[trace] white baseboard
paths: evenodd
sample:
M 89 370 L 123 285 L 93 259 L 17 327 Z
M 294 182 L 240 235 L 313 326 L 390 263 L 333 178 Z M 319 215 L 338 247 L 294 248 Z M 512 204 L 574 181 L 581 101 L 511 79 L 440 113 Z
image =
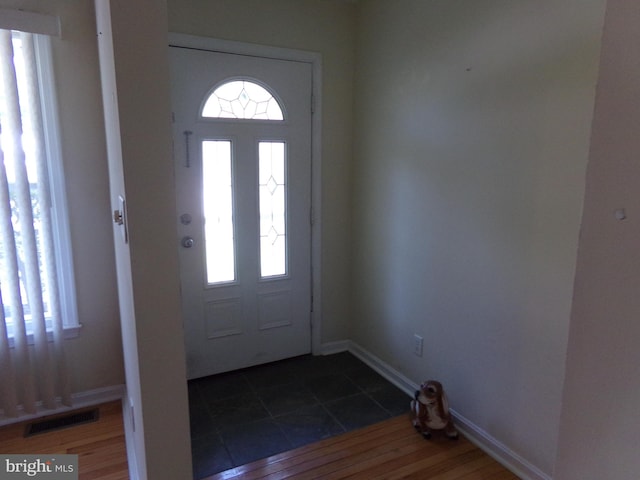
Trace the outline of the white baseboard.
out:
M 370 352 L 360 346 L 354 342 L 349 341 L 349 351 L 393 384 L 413 398 L 414 394 L 418 387 L 418 385 Z
M 105 387 L 88 391 L 72 394 L 73 405 L 70 409 L 74 409 L 97 405 L 113 401 L 120 400 L 123 398 L 125 390 L 125 385 L 115 385 L 113 386 Z
M 321 355 L 329 355 L 344 352 L 349 350 L 350 341 L 346 340 L 342 340 L 344 341 L 339 341 L 324 343 L 321 346 Z
M 124 385 L 113 385 L 115 386 L 104 387 L 88 391 L 72 394 L 72 406 L 62 405 L 59 401 L 56 409 L 44 409 L 39 401 L 36 413 L 20 415 L 17 417 L 6 417 L 0 414 L 0 426 L 10 425 L 11 424 L 35 419 L 50 415 L 55 415 L 62 413 L 122 399 L 124 392 Z
M 457 428 L 464 436 L 481 449 L 519 477 L 526 480 L 551 480 L 553 479 L 502 443 L 485 432 L 472 422 L 452 409 L 449 409 L 456 423 Z
M 455 411 L 450 409 L 457 427 L 466 438 L 513 473 L 523 480 L 553 480 L 549 476 L 472 422 Z M 357 357 L 397 387 L 411 396 L 420 386 L 373 354 L 354 342 L 347 340 L 340 342 L 334 342 L 327 344 L 327 351 L 334 353 L 347 350 Z M 334 351 L 337 346 L 347 344 L 345 349 Z

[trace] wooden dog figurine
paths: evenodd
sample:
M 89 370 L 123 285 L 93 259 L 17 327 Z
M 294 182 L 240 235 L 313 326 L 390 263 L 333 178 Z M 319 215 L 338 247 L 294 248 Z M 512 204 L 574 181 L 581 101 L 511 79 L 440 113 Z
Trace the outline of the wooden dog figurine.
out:
M 411 415 L 413 427 L 427 439 L 431 438 L 432 431 L 437 430 L 444 430 L 447 437 L 454 440 L 458 439 L 458 433 L 450 416 L 447 397 L 440 382 L 433 380 L 429 380 L 422 384 L 419 390 L 415 392 L 414 400 L 411 401 Z

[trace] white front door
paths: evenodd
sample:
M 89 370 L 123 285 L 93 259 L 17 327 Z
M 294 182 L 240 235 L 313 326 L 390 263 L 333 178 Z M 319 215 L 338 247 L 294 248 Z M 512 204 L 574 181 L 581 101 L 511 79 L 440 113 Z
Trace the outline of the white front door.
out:
M 307 63 L 174 47 L 170 47 L 179 252 L 188 377 L 196 378 L 311 352 L 310 320 L 311 316 L 311 66 Z

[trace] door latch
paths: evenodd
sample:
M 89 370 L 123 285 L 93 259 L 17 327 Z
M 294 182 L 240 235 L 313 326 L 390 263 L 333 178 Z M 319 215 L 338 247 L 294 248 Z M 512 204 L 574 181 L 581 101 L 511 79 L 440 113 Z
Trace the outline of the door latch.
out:
M 128 236 L 126 216 L 126 204 L 125 200 L 122 196 L 118 196 L 118 209 L 113 210 L 113 214 L 112 218 L 114 223 L 120 227 L 121 227 L 122 237 L 125 244 L 129 243 L 128 242 Z
M 119 225 L 123 225 L 124 223 L 124 217 L 122 211 L 118 210 L 114 210 L 113 213 L 113 220 L 115 224 Z

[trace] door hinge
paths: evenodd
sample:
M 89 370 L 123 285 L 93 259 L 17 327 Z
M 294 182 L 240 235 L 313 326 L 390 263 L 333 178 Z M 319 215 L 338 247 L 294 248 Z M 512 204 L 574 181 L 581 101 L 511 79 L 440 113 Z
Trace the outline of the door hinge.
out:
M 172 112 L 171 115 L 172 123 L 175 123 L 175 112 Z
M 311 98 L 311 103 L 310 108 L 312 116 L 315 112 L 315 97 L 312 93 Z
M 310 224 L 312 227 L 315 223 L 315 213 L 313 207 L 311 207 L 310 210 L 310 216 L 309 218 Z

